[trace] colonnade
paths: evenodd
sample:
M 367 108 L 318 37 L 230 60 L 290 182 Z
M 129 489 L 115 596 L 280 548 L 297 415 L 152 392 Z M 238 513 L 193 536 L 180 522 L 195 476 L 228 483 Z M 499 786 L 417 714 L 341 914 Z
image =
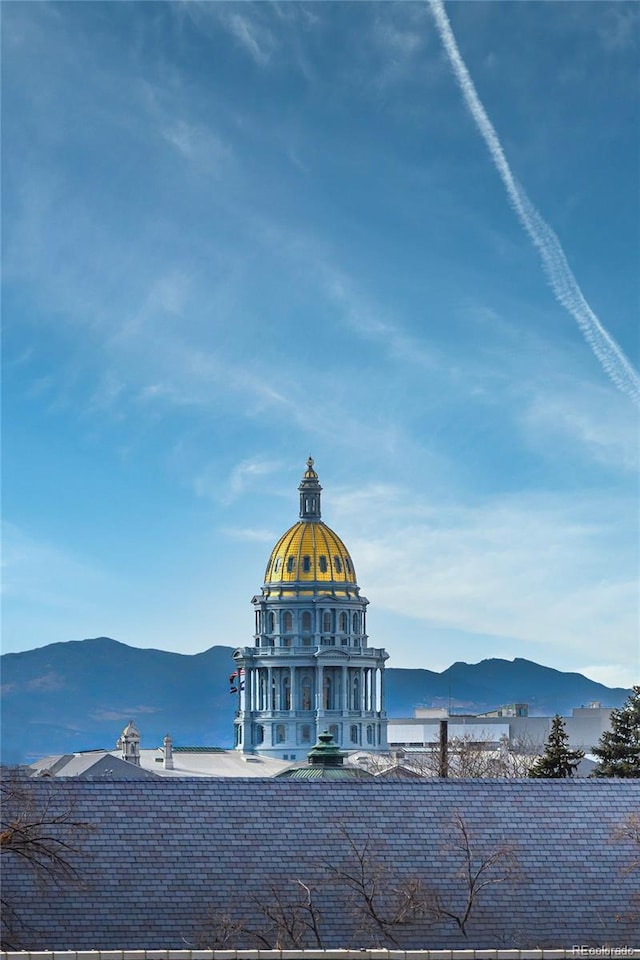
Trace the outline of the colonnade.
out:
M 305 665 L 244 667 L 243 688 L 240 692 L 240 711 L 252 713 L 261 712 L 294 713 L 355 712 L 371 714 L 384 710 L 384 669 L 376 666 L 349 666 L 345 664 L 318 664 L 315 669 Z

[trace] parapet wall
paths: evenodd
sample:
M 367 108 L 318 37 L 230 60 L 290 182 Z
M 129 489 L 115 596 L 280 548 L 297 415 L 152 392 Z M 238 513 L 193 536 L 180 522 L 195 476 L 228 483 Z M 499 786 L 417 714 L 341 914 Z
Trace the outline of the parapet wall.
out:
M 640 949 L 629 946 L 610 947 L 606 945 L 599 946 L 577 944 L 569 949 L 495 950 L 408 950 L 366 949 L 360 950 L 338 949 L 298 949 L 294 950 L 262 949 L 239 950 L 231 949 L 197 950 L 116 950 L 102 951 L 0 952 L 0 960 L 586 960 L 604 958 L 627 960 L 640 960 Z

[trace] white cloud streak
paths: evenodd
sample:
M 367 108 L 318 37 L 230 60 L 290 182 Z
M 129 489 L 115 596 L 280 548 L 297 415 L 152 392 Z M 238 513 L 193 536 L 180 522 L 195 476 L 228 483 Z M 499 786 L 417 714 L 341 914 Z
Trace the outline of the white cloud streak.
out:
M 441 628 L 504 639 L 510 650 L 520 651 L 525 644 L 546 645 L 592 664 L 617 656 L 619 667 L 637 662 L 637 580 L 627 572 L 637 566 L 636 531 L 628 529 L 628 503 L 615 504 L 600 495 L 574 492 L 570 505 L 562 494 L 517 494 L 481 500 L 473 505 L 418 495 L 409 488 L 369 485 L 362 488 L 339 491 L 330 498 L 333 523 L 348 544 L 356 565 L 359 583 L 378 608 L 423 622 L 425 642 L 432 631 Z
M 510 203 L 522 225 L 540 255 L 545 273 L 556 299 L 576 321 L 584 337 L 613 383 L 640 406 L 640 378 L 616 342 L 604 328 L 586 300 L 567 262 L 565 254 L 555 233 L 532 204 L 524 190 L 514 177 L 497 134 L 476 91 L 475 87 L 457 46 L 442 0 L 430 0 L 430 8 L 452 69 L 466 104 L 485 142 L 507 192 Z

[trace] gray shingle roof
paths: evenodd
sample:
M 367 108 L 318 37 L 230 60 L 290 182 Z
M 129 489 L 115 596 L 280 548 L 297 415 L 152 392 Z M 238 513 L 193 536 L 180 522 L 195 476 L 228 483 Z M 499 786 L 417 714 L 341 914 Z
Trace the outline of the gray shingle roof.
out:
M 590 781 L 470 780 L 398 782 L 380 780 L 353 782 L 196 779 L 140 782 L 29 782 L 37 804 L 53 786 L 55 803 L 72 808 L 74 818 L 95 824 L 77 861 L 81 883 L 42 884 L 34 872 L 16 858 L 5 857 L 3 896 L 10 900 L 20 919 L 21 945 L 31 949 L 176 949 L 195 944 L 213 946 L 211 918 L 216 909 L 247 925 L 265 926 L 258 904 L 273 905 L 274 889 L 290 903 L 301 891 L 296 879 L 317 887 L 316 897 L 325 947 L 393 946 L 364 920 L 353 892 L 339 882 L 331 866 L 353 873 L 355 853 L 365 853 L 365 874 L 378 884 L 380 909 L 391 911 L 396 891 L 415 879 L 436 892 L 450 913 L 462 914 L 466 895 L 460 834 L 453 821 L 459 815 L 469 832 L 473 863 L 476 868 L 501 849 L 505 853 L 483 876 L 496 881 L 482 890 L 464 937 L 452 919 L 431 922 L 433 917 L 390 928 L 399 945 L 405 948 L 571 946 L 575 944 L 632 946 L 640 940 L 637 872 L 624 872 L 635 854 L 631 842 L 613 838 L 624 818 L 640 813 L 640 782 L 617 780 Z M 240 945 L 259 945 L 250 938 Z M 505 848 L 512 848 L 508 865 Z

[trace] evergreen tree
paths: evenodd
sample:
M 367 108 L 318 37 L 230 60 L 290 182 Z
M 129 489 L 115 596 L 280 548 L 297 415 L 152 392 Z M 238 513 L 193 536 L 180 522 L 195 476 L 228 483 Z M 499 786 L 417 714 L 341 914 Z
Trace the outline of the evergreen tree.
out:
M 632 692 L 623 706 L 619 709 L 613 710 L 611 716 L 611 730 L 605 731 L 601 736 L 599 745 L 592 750 L 599 759 L 599 763 L 591 775 L 599 777 L 613 777 L 640 778 L 640 686 L 634 686 Z
M 566 732 L 564 722 L 561 716 L 557 715 L 553 719 L 550 734 L 545 743 L 545 753 L 531 766 L 528 776 L 534 778 L 565 778 L 573 776 L 580 761 L 584 756 L 584 752 L 580 750 L 570 750 L 568 743 L 569 738 Z

